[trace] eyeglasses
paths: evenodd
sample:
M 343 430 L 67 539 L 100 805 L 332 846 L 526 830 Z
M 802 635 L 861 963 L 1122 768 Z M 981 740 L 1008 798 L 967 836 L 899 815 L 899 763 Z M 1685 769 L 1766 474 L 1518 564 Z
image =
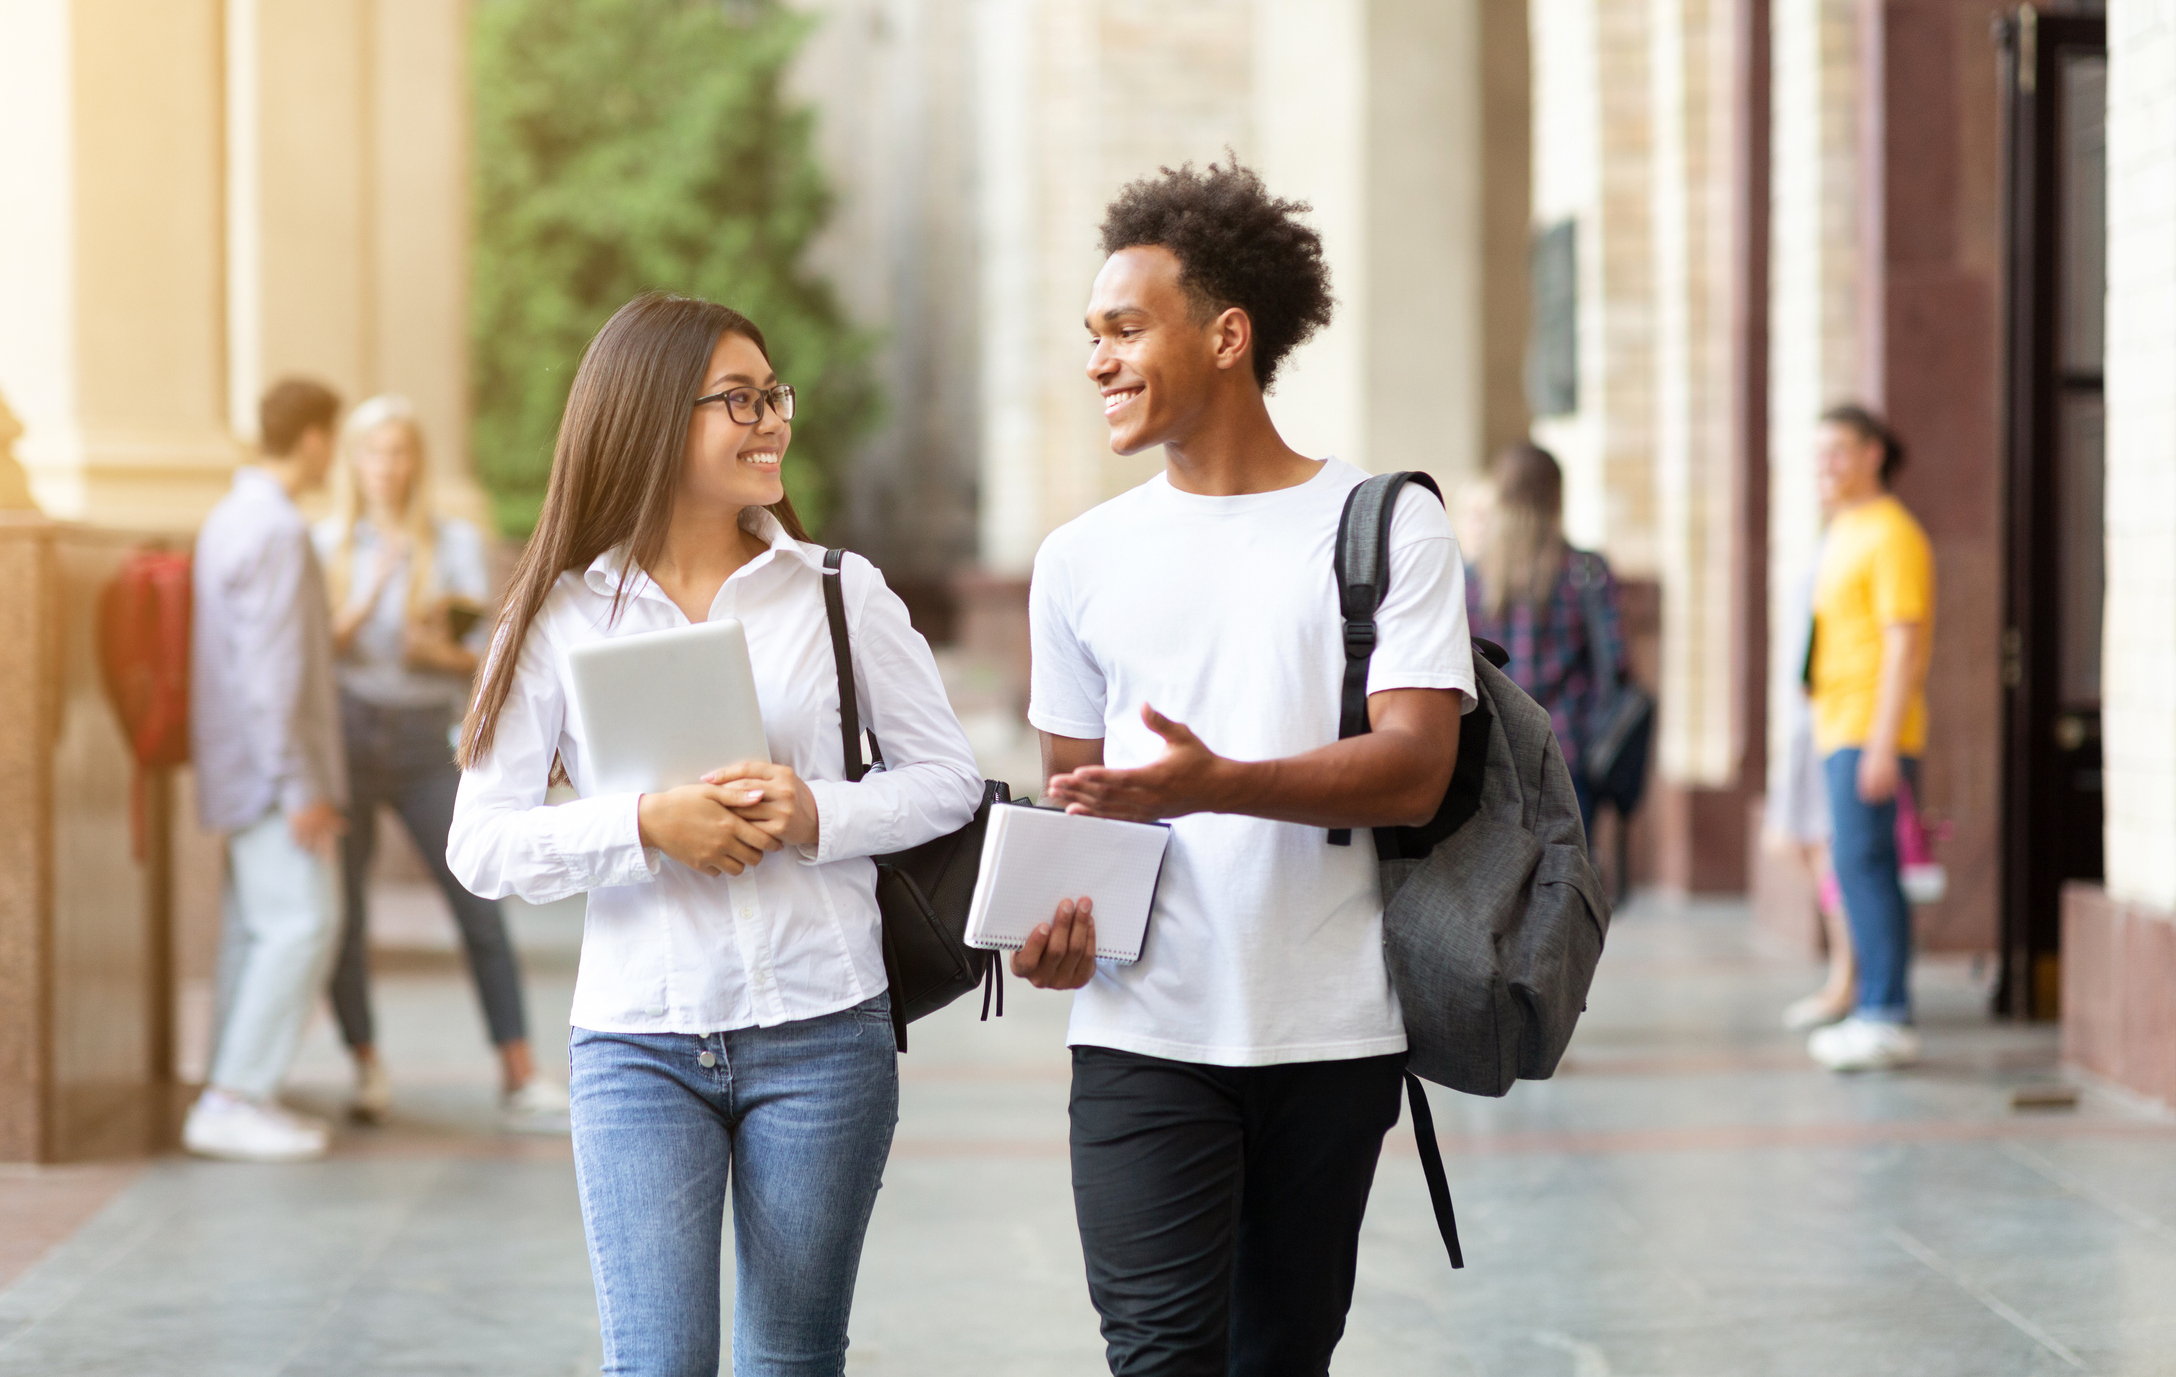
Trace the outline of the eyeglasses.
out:
M 791 422 L 794 416 L 795 393 L 790 386 L 780 385 L 766 391 L 752 386 L 738 387 L 696 399 L 694 407 L 723 400 L 731 420 L 738 424 L 752 426 L 760 424 L 764 407 L 768 405 L 782 421 Z

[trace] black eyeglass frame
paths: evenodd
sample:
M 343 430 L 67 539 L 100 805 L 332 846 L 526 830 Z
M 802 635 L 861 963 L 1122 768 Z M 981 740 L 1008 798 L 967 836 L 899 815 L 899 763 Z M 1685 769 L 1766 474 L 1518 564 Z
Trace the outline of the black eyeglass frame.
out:
M 766 405 L 775 411 L 781 421 L 790 423 L 793 419 L 795 394 L 792 386 L 781 384 L 767 390 L 745 385 L 697 398 L 692 405 L 697 407 L 713 402 L 725 402 L 729 417 L 737 424 L 753 426 L 761 423 L 763 410 Z M 741 394 L 753 394 L 753 401 L 748 404 L 749 414 L 743 415 L 732 399 Z

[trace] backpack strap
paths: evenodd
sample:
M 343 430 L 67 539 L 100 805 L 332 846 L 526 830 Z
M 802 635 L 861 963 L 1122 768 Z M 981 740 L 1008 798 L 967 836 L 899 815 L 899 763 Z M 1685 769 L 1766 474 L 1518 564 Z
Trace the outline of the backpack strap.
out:
M 1337 534 L 1334 565 L 1342 625 L 1345 660 L 1341 689 L 1339 740 L 1369 732 L 1366 689 L 1369 665 L 1378 637 L 1374 616 L 1388 590 L 1390 533 L 1398 498 L 1406 483 L 1418 483 L 1443 500 L 1439 487 L 1429 475 L 1413 470 L 1374 475 L 1350 491 L 1342 511 Z M 1332 829 L 1328 838 L 1331 845 L 1350 845 L 1351 829 Z
M 864 761 L 861 745 L 863 733 L 859 717 L 851 648 L 843 602 L 841 571 L 844 549 L 826 549 L 823 572 L 825 606 L 838 684 L 844 765 L 848 782 L 859 782 L 869 771 L 885 769 L 881 745 L 872 729 L 868 734 L 870 760 Z
M 839 711 L 845 773 L 848 781 L 859 782 L 868 771 L 861 750 L 861 733 L 849 635 L 843 604 L 842 549 L 826 549 L 823 567 L 823 590 L 838 687 Z
M 1453 1269 L 1463 1269 L 1464 1262 L 1440 1148 L 1423 1084 L 1414 1073 L 1406 1071 L 1404 1077 L 1417 1146 L 1436 1219 Z
M 847 780 L 858 783 L 870 771 L 861 751 L 861 732 L 849 634 L 843 603 L 842 548 L 826 549 L 823 567 L 823 593 L 837 679 L 844 768 Z M 897 1051 L 907 1050 L 905 1004 L 898 998 L 897 961 L 892 927 L 880 924 L 880 944 L 888 988 L 895 994 L 891 1013 Z M 881 768 L 881 755 L 878 749 L 876 763 Z M 871 746 L 877 746 L 872 733 Z

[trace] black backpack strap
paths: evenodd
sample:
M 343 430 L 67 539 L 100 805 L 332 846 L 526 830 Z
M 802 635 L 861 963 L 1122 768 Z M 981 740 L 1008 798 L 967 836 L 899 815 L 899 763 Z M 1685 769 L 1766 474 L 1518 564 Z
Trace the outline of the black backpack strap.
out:
M 859 782 L 867 772 L 861 749 L 861 733 L 849 635 L 843 603 L 841 570 L 844 550 L 826 549 L 823 570 L 823 591 L 837 679 L 844 765 L 847 781 Z
M 826 549 L 823 570 L 824 600 L 838 686 L 844 768 L 848 781 L 859 782 L 869 771 L 861 751 L 861 731 L 849 633 L 843 603 L 842 548 Z M 899 999 L 893 936 L 889 925 L 881 928 L 881 949 L 888 987 L 894 995 L 891 1013 L 897 1051 L 907 1051 L 905 1004 Z
M 1338 526 L 1334 564 L 1343 634 L 1345 661 L 1341 687 L 1339 740 L 1361 735 L 1369 730 L 1366 689 L 1369 665 L 1378 637 L 1374 617 L 1388 589 L 1390 535 L 1398 497 L 1408 481 L 1422 485 L 1442 500 L 1440 489 L 1429 475 L 1413 470 L 1376 475 L 1350 490 Z M 1334 829 L 1329 832 L 1330 845 L 1350 845 L 1351 829 Z
M 1440 1148 L 1423 1084 L 1419 1078 L 1409 1071 L 1404 1076 L 1417 1145 L 1437 1222 L 1453 1269 L 1463 1268 L 1464 1263 Z

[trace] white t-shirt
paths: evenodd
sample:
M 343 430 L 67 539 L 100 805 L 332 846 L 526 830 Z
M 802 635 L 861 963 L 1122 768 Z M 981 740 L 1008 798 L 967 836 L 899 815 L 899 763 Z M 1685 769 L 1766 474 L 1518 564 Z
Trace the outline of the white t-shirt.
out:
M 1106 765 L 1144 766 L 1163 754 L 1164 744 L 1139 718 L 1143 702 L 1192 729 L 1214 753 L 1245 761 L 1293 756 L 1338 740 L 1343 651 L 1332 558 L 1344 497 L 1368 475 L 1332 458 L 1307 483 L 1279 491 L 1217 498 L 1183 493 L 1159 476 L 1055 530 L 1037 553 L 1030 599 L 1033 654 L 1030 723 L 1049 734 L 1103 740 Z M 1405 1051 L 1402 1017 L 1382 956 L 1380 895 L 1374 849 L 1364 829 L 1346 847 L 1330 846 L 1324 829 L 1238 815 L 1196 814 L 1176 819 L 1141 959 L 1130 965 L 1105 961 L 1075 998 L 1068 1041 L 1195 1063 L 1240 1066 L 1355 1058 Z M 1392 527 L 1390 587 L 1369 672 L 1369 692 L 1418 687 L 1475 692 L 1460 558 L 1445 510 L 1431 493 L 1410 486 L 1401 494 Z

